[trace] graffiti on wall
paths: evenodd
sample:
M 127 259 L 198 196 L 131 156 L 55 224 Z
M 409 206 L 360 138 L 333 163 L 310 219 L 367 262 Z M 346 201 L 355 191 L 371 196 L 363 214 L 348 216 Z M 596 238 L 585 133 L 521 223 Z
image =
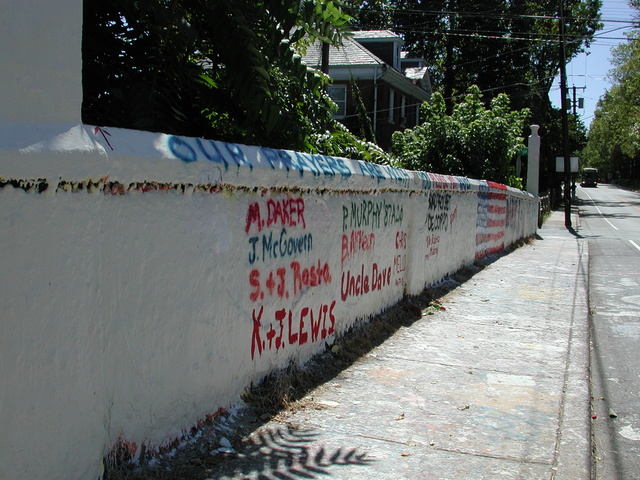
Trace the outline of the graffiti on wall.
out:
M 313 234 L 306 232 L 295 234 L 290 233 L 299 227 L 304 231 L 306 224 L 303 198 L 293 198 L 275 199 L 271 198 L 267 199 L 266 203 L 254 202 L 249 205 L 246 216 L 245 233 L 253 233 L 257 234 L 249 237 L 249 263 L 264 262 L 281 258 L 289 258 L 297 255 L 310 253 L 313 248 Z
M 246 167 L 250 169 L 258 165 L 266 166 L 272 169 L 281 169 L 285 171 L 296 171 L 302 176 L 305 172 L 309 172 L 316 176 L 324 175 L 331 177 L 338 175 L 345 178 L 350 177 L 353 173 L 344 159 L 320 155 L 316 155 L 265 148 L 258 148 L 256 158 L 252 160 L 247 156 L 243 147 L 236 144 L 203 139 L 174 136 L 169 136 L 166 146 L 174 157 L 186 163 L 190 163 L 199 161 L 212 162 L 223 166 L 226 171 L 231 167 Z
M 512 230 L 516 230 L 523 228 L 524 219 L 523 208 L 523 203 L 520 199 L 509 196 L 506 199 L 506 227 Z
M 426 233 L 424 245 L 425 252 L 424 257 L 425 261 L 438 257 L 440 252 L 441 242 L 444 238 L 453 234 L 454 225 L 458 217 L 458 210 L 456 206 L 453 206 L 454 194 L 448 192 L 432 191 L 428 193 L 427 204 L 427 209 L 424 222 L 420 231 Z
M 506 195 L 506 187 L 489 182 L 471 181 L 465 178 L 406 170 L 347 159 L 176 136 L 163 136 L 163 148 L 179 163 L 189 164 L 200 162 L 200 183 L 145 180 L 125 182 L 105 175 L 99 178 L 82 180 L 57 178 L 53 183 L 56 193 L 101 193 L 111 196 L 156 192 L 187 194 L 242 190 L 258 192 L 264 187 L 224 184 L 224 177 L 241 169 L 246 172 L 273 170 L 284 175 L 330 178 L 345 182 L 330 190 L 344 195 L 345 201 L 338 209 L 335 264 L 330 256 L 317 254 L 318 247 L 305 199 L 300 193 L 314 191 L 283 187 L 278 193 L 264 189 L 249 202 L 238 227 L 247 235 L 239 245 L 246 262 L 246 289 L 242 294 L 250 306 L 252 330 L 250 348 L 252 358 L 272 350 L 324 340 L 335 333 L 335 303 L 387 290 L 403 284 L 410 261 L 404 206 L 404 200 L 389 201 L 384 188 L 394 195 L 392 187 L 420 193 L 427 201 L 421 211 L 421 241 L 426 261 L 444 255 L 443 247 L 454 233 L 459 218 L 457 204 L 459 193 L 477 194 L 476 250 L 478 258 L 504 248 L 505 229 L 521 229 L 524 222 L 523 204 L 528 201 Z M 0 188 L 10 187 L 40 194 L 50 187 L 51 180 L 35 178 L 30 180 L 0 179 Z M 385 187 L 377 192 L 367 185 L 349 182 L 354 176 L 372 179 Z M 346 188 L 348 184 L 361 188 L 362 196 Z M 215 175 L 202 176 L 206 170 L 216 171 Z M 105 131 L 95 131 L 107 140 Z
M 504 248 L 504 241 L 506 221 L 507 205 L 506 186 L 492 182 L 487 181 L 479 186 L 477 208 L 476 233 L 476 258 L 481 258 L 487 255 L 498 252 Z
M 317 260 L 316 264 L 303 266 L 297 261 L 293 261 L 287 266 L 266 271 L 255 268 L 250 271 L 249 278 L 250 292 L 249 297 L 252 302 L 261 301 L 267 298 L 288 299 L 292 296 L 299 296 L 304 291 L 326 284 L 330 284 L 332 279 L 328 263 Z
M 232 167 L 246 167 L 250 169 L 260 166 L 266 167 L 272 170 L 283 170 L 287 172 L 296 172 L 302 177 L 307 172 L 316 177 L 340 178 L 347 179 L 357 172 L 361 176 L 376 180 L 378 184 L 383 183 L 402 188 L 410 188 L 412 176 L 408 171 L 399 168 L 360 161 L 353 161 L 337 157 L 281 150 L 263 147 L 246 147 L 236 144 L 203 139 L 174 136 L 169 136 L 167 143 L 167 148 L 174 157 L 186 163 L 190 163 L 199 161 L 216 163 L 228 170 Z M 246 152 L 251 152 L 250 157 Z
M 428 198 L 427 214 L 424 224 L 426 229 L 430 232 L 451 232 L 457 216 L 457 207 L 452 210 L 451 205 L 452 193 L 430 192 Z
M 402 283 L 404 277 L 403 273 L 406 269 L 406 254 L 402 254 L 406 247 L 406 232 L 396 230 L 402 227 L 404 216 L 403 205 L 382 199 L 377 201 L 372 200 L 352 201 L 342 206 L 342 218 L 341 293 L 341 300 L 346 301 L 351 297 L 360 297 L 374 292 L 378 292 L 392 285 L 398 285 Z M 390 260 L 386 260 L 388 254 L 384 255 L 386 263 L 374 259 L 381 254 L 376 251 L 376 233 L 387 236 L 392 232 L 396 234 L 396 252 Z
M 358 202 L 353 201 L 342 207 L 342 228 L 343 232 L 351 228 L 359 229 L 365 227 L 376 229 L 384 228 L 392 226 L 398 226 L 402 224 L 404 213 L 402 203 L 389 203 L 385 200 L 380 201 L 368 200 L 363 200 Z
M 435 234 L 430 234 L 426 237 L 425 248 L 425 260 L 429 260 L 429 259 L 437 257 L 439 253 L 440 236 Z
M 380 266 L 375 261 L 370 265 L 361 264 L 359 269 L 348 269 L 342 272 L 341 285 L 341 297 L 342 301 L 346 301 L 350 297 L 357 297 L 381 290 L 385 287 L 391 285 L 391 274 L 392 270 L 391 266 Z
M 471 190 L 472 187 L 469 178 L 423 172 L 417 171 L 413 173 L 421 180 L 421 189 L 425 191 L 437 190 L 448 191 L 458 191 L 462 192 Z
M 250 352 L 253 359 L 267 351 L 278 351 L 288 346 L 299 346 L 324 340 L 335 333 L 334 301 L 314 305 L 299 301 L 306 292 L 332 284 L 333 279 L 329 263 L 314 256 L 314 235 L 308 231 L 308 217 L 305 200 L 302 196 L 275 195 L 265 196 L 248 204 L 244 224 L 244 231 L 247 236 L 248 290 L 248 297 L 252 305 L 252 328 Z
M 285 308 L 275 310 L 273 317 L 264 317 L 264 305 L 253 309 L 252 314 L 253 325 L 251 343 L 251 358 L 262 355 L 264 351 L 274 350 L 278 351 L 288 345 L 301 346 L 309 342 L 314 343 L 327 338 L 335 333 L 335 321 L 334 308 L 336 304 L 335 300 L 328 305 L 323 303 L 315 308 L 305 306 L 295 312 L 291 309 Z
M 368 252 L 372 252 L 375 248 L 375 233 L 368 233 L 363 230 L 353 230 L 348 234 L 342 234 L 341 249 L 341 266 L 344 266 L 345 262 Z
M 396 185 L 405 188 L 409 188 L 411 183 L 411 175 L 407 170 L 385 165 L 381 165 L 359 161 L 357 161 L 361 175 L 376 179 L 380 183 L 390 181 Z
M 393 269 L 392 273 L 394 278 L 395 285 L 401 285 L 404 281 L 404 273 L 407 269 L 408 264 L 407 255 L 407 232 L 403 231 L 397 231 L 395 235 L 395 250 L 393 260 Z

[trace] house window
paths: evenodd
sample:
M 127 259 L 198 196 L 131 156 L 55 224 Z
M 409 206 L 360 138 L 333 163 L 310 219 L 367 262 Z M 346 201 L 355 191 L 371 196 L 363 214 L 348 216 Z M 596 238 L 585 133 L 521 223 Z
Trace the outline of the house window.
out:
M 394 90 L 389 89 L 389 94 L 389 120 L 388 118 L 389 123 L 394 123 L 394 108 L 395 94 Z
M 347 91 L 346 85 L 333 85 L 328 87 L 327 91 L 331 99 L 335 102 L 338 107 L 338 111 L 334 113 L 334 117 L 339 118 L 344 118 L 346 115 Z
M 401 124 L 405 125 L 406 123 L 406 97 L 403 95 L 401 98 L 400 118 L 400 120 Z

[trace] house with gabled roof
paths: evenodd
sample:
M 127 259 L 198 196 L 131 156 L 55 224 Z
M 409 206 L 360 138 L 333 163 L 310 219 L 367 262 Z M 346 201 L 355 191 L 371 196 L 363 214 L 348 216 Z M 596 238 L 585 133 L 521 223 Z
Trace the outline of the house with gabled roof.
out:
M 357 107 L 358 98 L 361 98 L 370 121 L 378 144 L 385 149 L 390 149 L 392 132 L 415 126 L 419 123 L 419 110 L 422 103 L 430 99 L 432 90 L 425 60 L 418 58 L 410 58 L 402 51 L 403 39 L 389 30 L 354 31 L 344 39 L 343 45 L 329 48 L 328 73 L 332 81 L 327 91 L 339 108 L 334 117 L 356 134 L 360 128 Z M 316 42 L 308 48 L 303 58 L 307 65 L 319 69 L 322 62 L 322 43 Z M 358 91 L 354 91 L 354 82 Z

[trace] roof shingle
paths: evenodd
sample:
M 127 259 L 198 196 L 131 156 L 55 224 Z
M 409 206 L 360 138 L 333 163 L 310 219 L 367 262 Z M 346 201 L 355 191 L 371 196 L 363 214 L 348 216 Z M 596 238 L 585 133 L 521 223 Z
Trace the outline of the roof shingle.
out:
M 331 46 L 329 50 L 329 65 L 334 66 L 360 66 L 383 65 L 384 62 L 352 38 L 345 38 L 342 46 L 335 47 Z M 322 51 L 322 42 L 316 42 L 308 47 L 306 54 L 303 56 L 303 60 L 308 66 L 318 67 L 321 65 Z

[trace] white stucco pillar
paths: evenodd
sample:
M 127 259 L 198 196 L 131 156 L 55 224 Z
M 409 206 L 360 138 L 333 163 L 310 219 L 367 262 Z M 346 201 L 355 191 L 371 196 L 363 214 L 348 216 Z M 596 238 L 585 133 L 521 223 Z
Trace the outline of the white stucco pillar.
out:
M 528 139 L 528 154 L 527 177 L 527 191 L 537 197 L 539 194 L 539 169 L 540 147 L 540 136 L 538 135 L 539 125 L 531 125 L 531 134 Z
M 82 0 L 0 0 L 0 63 L 2 70 L 0 77 L 0 121 L 37 123 L 42 122 L 81 123 L 82 77 L 81 41 L 82 37 Z

